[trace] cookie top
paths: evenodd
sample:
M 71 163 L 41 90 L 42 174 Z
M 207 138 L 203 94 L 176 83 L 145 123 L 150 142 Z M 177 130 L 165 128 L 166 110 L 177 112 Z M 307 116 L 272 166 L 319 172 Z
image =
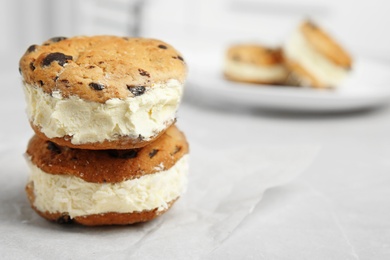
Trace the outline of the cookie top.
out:
M 235 45 L 228 48 L 226 55 L 228 59 L 237 62 L 248 63 L 259 66 L 270 66 L 279 64 L 283 61 L 283 57 L 282 52 L 280 48 L 270 48 L 259 45 L 253 44 L 241 44 L 239 45 Z
M 28 145 L 26 153 L 31 157 L 31 162 L 46 173 L 53 174 L 64 174 L 78 177 L 88 182 L 99 183 L 114 183 L 137 178 L 146 175 L 170 169 L 178 160 L 188 153 L 189 149 L 186 139 L 183 133 L 178 130 L 176 126 L 171 126 L 160 138 L 148 145 L 142 148 L 129 150 L 90 150 L 74 149 L 57 145 L 52 142 L 41 139 L 37 136 L 33 136 Z
M 103 103 L 109 99 L 116 98 L 121 99 L 139 95 L 139 91 L 157 84 L 163 84 L 172 78 L 184 83 L 187 71 L 186 65 L 180 53 L 167 43 L 156 39 L 134 38 L 111 36 L 81 36 L 72 38 L 58 37 L 52 38 L 40 45 L 34 45 L 30 46 L 20 60 L 20 71 L 26 83 L 41 87 L 47 94 L 56 91 L 60 91 L 63 97 L 74 95 L 86 100 Z
M 323 55 L 329 58 L 334 63 L 347 69 L 351 68 L 352 64 L 352 60 L 350 56 L 345 49 L 341 46 L 327 33 L 311 21 L 306 21 L 300 25 L 300 30 L 308 41 L 313 47 L 313 48 L 319 52 Z

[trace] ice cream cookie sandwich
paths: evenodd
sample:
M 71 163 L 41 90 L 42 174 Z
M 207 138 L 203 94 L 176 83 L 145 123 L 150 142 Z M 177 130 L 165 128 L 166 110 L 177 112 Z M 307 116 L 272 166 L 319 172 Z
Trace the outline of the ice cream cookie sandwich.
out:
M 283 84 L 287 77 L 288 73 L 283 62 L 283 56 L 280 48 L 270 48 L 259 45 L 251 44 L 241 44 L 232 46 L 227 50 L 225 59 L 224 72 L 225 77 L 229 80 L 241 82 L 264 84 Z
M 329 35 L 319 27 L 310 21 L 306 21 L 293 33 L 284 46 L 284 53 L 287 66 L 291 70 L 294 77 L 298 80 L 300 85 L 305 86 L 309 86 L 317 88 L 326 88 L 337 87 L 347 75 L 352 66 L 352 60 L 349 54 Z
M 84 149 L 130 149 L 145 146 L 164 132 L 175 120 L 175 114 L 181 100 L 186 73 L 186 65 L 180 53 L 167 43 L 153 39 L 118 37 L 114 36 L 69 37 L 55 37 L 39 45 L 30 46 L 20 60 L 20 70 L 23 80 L 29 120 L 36 134 L 40 137 L 62 146 Z
M 168 210 L 186 189 L 188 168 L 188 146 L 185 136 L 173 125 L 156 140 L 143 148 L 127 150 L 90 150 L 76 149 L 60 146 L 50 141 L 42 139 L 35 135 L 30 141 L 27 150 L 26 155 L 31 171 L 26 189 L 29 200 L 34 210 L 45 219 L 61 223 L 68 223 L 73 222 L 89 226 L 106 225 L 123 225 L 151 220 Z

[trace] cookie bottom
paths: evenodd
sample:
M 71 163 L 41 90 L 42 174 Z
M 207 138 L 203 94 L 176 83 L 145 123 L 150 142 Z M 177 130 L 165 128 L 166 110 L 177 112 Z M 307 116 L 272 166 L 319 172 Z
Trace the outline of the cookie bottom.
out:
M 329 87 L 322 83 L 302 66 L 300 64 L 290 60 L 289 60 L 285 62 L 290 71 L 294 80 L 298 85 L 306 87 L 312 87 L 322 89 L 329 88 Z
M 256 80 L 250 79 L 241 77 L 233 76 L 225 72 L 224 75 L 224 76 L 227 80 L 236 82 L 245 83 L 255 84 L 266 85 L 280 85 L 280 86 L 284 85 L 284 82 L 280 81 L 274 81 Z
M 131 149 L 140 148 L 145 146 L 151 143 L 158 138 L 172 125 L 177 121 L 173 120 L 171 123 L 167 124 L 165 129 L 154 136 L 148 140 L 143 140 L 141 137 L 136 139 L 131 138 L 127 137 L 120 137 L 119 139 L 111 141 L 106 140 L 102 142 L 77 144 L 77 146 L 71 142 L 71 137 L 67 136 L 63 137 L 48 138 L 45 134 L 40 131 L 39 127 L 34 125 L 30 123 L 32 128 L 38 137 L 44 140 L 47 140 L 57 144 L 57 145 L 64 146 L 71 148 L 79 149 L 94 150 L 108 150 L 112 149 L 119 150 Z
M 27 196 L 32 208 L 42 217 L 49 221 L 54 222 L 61 224 L 77 223 L 86 226 L 92 226 L 115 225 L 126 225 L 150 221 L 157 217 L 161 215 L 171 208 L 178 198 L 174 200 L 167 203 L 167 208 L 162 210 L 158 210 L 158 208 L 151 210 L 139 212 L 123 213 L 110 212 L 98 214 L 94 214 L 82 216 L 79 216 L 72 218 L 65 212 L 59 212 L 53 213 L 47 212 L 43 212 L 39 210 L 34 206 L 35 196 L 32 182 L 29 182 L 26 186 L 26 190 Z

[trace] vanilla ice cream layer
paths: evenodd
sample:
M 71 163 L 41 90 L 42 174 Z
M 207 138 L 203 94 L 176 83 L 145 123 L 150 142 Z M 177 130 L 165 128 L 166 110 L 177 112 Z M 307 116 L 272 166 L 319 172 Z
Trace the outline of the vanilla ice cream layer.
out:
M 251 81 L 268 82 L 272 83 L 273 82 L 282 82 L 286 78 L 288 73 L 285 67 L 282 65 L 258 66 L 236 62 L 229 60 L 225 60 L 225 70 L 230 76 L 238 78 L 242 78 Z
M 324 85 L 331 86 L 337 86 L 340 82 L 346 76 L 348 72 L 345 68 L 337 65 L 330 60 L 326 57 L 314 49 L 308 41 L 300 30 L 297 30 L 292 36 L 286 44 L 284 48 L 284 52 L 287 58 L 297 63 L 303 67 L 307 71 L 317 79 Z
M 78 177 L 67 175 L 55 175 L 46 173 L 32 163 L 28 159 L 31 170 L 30 179 L 33 183 L 33 187 L 35 198 L 34 205 L 39 211 L 53 213 L 62 213 L 66 212 L 72 217 L 112 212 L 123 213 L 129 213 L 153 210 L 157 208 L 160 211 L 168 208 L 168 203 L 176 199 L 186 190 L 188 175 L 188 155 L 184 155 L 171 169 L 161 171 L 154 174 L 145 175 L 139 178 L 116 183 L 95 183 L 87 182 Z
M 155 84 L 152 88 L 148 88 L 143 95 L 121 99 L 115 98 L 107 100 L 105 103 L 86 101 L 76 96 L 71 96 L 68 98 L 64 98 L 59 91 L 55 91 L 51 94 L 46 93 L 39 87 L 24 83 L 24 90 L 27 102 L 27 112 L 31 123 L 39 128 L 41 132 L 50 138 L 70 136 L 73 144 L 91 143 L 116 140 L 120 137 L 125 136 L 136 139 L 141 135 L 144 140 L 149 140 L 154 136 L 163 130 L 174 120 L 176 111 L 181 100 L 183 89 L 183 84 L 173 79 L 164 84 Z

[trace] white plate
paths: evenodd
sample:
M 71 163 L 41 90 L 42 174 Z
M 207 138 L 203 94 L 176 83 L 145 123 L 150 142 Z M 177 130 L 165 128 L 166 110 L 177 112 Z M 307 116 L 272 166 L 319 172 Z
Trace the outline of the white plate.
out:
M 353 71 L 340 87 L 334 90 L 321 90 L 306 88 L 300 88 L 284 86 L 258 85 L 232 82 L 224 79 L 220 70 L 210 71 L 193 68 L 189 76 L 188 83 L 188 91 L 192 98 L 211 99 L 212 102 L 223 103 L 239 103 L 248 106 L 271 109 L 288 110 L 292 111 L 337 112 L 347 111 L 371 108 L 380 106 L 390 102 L 390 64 L 381 63 L 368 60 L 359 60 L 355 62 Z

